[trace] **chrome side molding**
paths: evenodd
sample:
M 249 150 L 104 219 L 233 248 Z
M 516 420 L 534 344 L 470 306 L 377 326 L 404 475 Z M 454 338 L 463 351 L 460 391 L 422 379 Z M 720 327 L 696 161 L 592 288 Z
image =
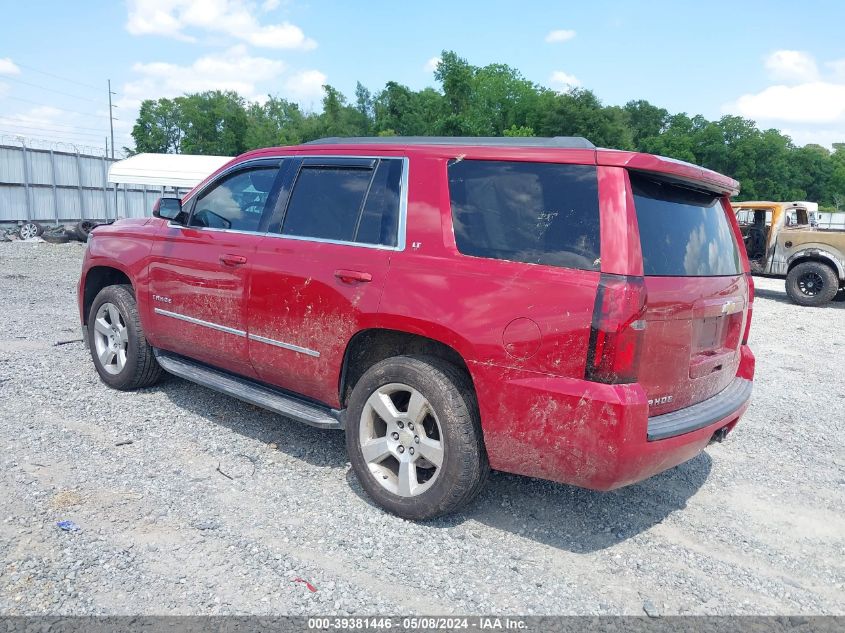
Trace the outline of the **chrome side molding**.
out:
M 317 358 L 320 356 L 320 352 L 293 344 L 248 333 L 244 331 L 182 314 L 156 307 L 153 312 L 161 315 L 230 334 L 241 337 L 245 337 L 250 340 L 278 347 Z

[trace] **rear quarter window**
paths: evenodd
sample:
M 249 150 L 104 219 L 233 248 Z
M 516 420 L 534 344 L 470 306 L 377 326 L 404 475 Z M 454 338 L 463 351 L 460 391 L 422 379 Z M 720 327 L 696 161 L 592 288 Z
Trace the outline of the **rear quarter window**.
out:
M 470 160 L 456 160 L 449 163 L 448 174 L 454 232 L 458 250 L 465 255 L 596 271 L 599 266 L 600 241 L 597 173 L 595 166 L 542 163 Z
M 741 262 L 734 235 L 721 198 L 717 195 L 683 187 L 667 182 L 632 173 L 631 179 L 643 257 L 644 274 L 648 276 L 730 276 L 742 273 Z

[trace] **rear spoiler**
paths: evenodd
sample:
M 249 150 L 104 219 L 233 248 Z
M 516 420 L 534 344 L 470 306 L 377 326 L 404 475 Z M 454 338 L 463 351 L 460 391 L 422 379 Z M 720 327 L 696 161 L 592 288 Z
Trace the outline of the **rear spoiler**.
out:
M 642 172 L 650 173 L 699 189 L 703 189 L 721 195 L 736 196 L 740 190 L 740 182 L 717 172 L 682 161 L 666 157 L 636 152 L 601 149 L 596 152 L 597 165 L 602 165 L 622 167 Z

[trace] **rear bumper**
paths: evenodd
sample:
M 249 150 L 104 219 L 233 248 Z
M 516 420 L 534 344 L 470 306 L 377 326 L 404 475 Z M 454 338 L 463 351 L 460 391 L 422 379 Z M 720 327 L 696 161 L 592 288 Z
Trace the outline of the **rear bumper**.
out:
M 701 452 L 719 429 L 732 430 L 748 406 L 755 359 L 747 347 L 743 347 L 741 364 L 734 383 L 715 397 L 678 412 L 673 417 L 655 416 L 649 419 L 646 393 L 639 385 L 609 385 L 479 365 L 470 365 L 477 392 L 485 442 L 491 467 L 495 469 L 600 490 L 609 490 L 637 482 L 689 460 Z M 650 440 L 651 433 L 661 435 Z
M 648 441 L 660 440 L 681 435 L 707 427 L 728 417 L 745 405 L 751 397 L 753 382 L 744 378 L 736 377 L 728 387 L 718 394 L 700 403 L 662 415 L 649 417 L 647 429 L 647 437 Z

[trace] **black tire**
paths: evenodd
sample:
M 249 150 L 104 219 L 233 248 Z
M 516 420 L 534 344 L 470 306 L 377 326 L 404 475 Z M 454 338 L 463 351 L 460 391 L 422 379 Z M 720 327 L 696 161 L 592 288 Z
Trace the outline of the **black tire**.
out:
M 807 261 L 798 264 L 788 272 L 785 285 L 787 293 L 791 300 L 799 305 L 812 307 L 824 305 L 832 300 L 836 295 L 839 289 L 839 281 L 836 271 L 829 265 L 816 261 Z
M 136 300 L 131 285 L 114 285 L 105 287 L 97 295 L 90 310 L 87 324 L 90 353 L 96 369 L 102 380 L 109 386 L 119 390 L 130 391 L 154 385 L 161 378 L 162 370 L 154 356 L 153 350 L 147 341 L 141 326 Z M 99 309 L 105 303 L 110 303 L 117 307 L 128 332 L 128 340 L 126 352 L 126 364 L 118 374 L 107 372 L 97 354 L 95 340 L 95 322 Z
M 67 233 L 63 230 L 59 232 L 46 232 L 41 235 L 41 238 L 46 242 L 56 244 L 61 244 L 68 243 L 70 239 Z
M 377 504 L 391 513 L 410 520 L 426 520 L 456 511 L 474 498 L 482 489 L 489 473 L 489 465 L 482 435 L 477 404 L 471 380 L 463 371 L 442 359 L 428 356 L 400 356 L 384 360 L 371 367 L 359 380 L 352 392 L 347 410 L 346 443 L 351 465 L 362 487 Z M 430 404 L 438 419 L 443 449 L 443 461 L 436 479 L 425 491 L 413 496 L 402 496 L 388 490 L 378 482 L 363 456 L 359 432 L 365 405 L 369 397 L 379 388 L 393 383 L 408 385 L 421 393 Z
M 92 229 L 96 227 L 99 223 L 89 220 L 83 220 L 78 222 L 72 230 L 74 238 L 82 242 L 87 242 L 88 236 Z

